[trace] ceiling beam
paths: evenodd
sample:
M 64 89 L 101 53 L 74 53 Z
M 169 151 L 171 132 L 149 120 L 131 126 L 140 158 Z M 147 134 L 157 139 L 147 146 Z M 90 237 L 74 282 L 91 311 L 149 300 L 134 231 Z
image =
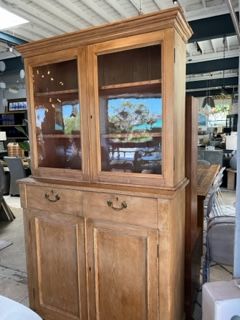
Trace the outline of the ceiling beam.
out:
M 229 40 L 227 36 L 225 39 L 226 40 L 226 44 L 227 50 L 230 50 Z
M 231 36 L 236 34 L 235 31 L 231 18 L 230 14 L 225 14 L 223 15 L 215 16 L 208 18 L 191 21 L 189 23 L 193 31 L 193 35 L 192 36 L 189 40 L 189 42 L 202 41 L 216 38 L 220 38 L 224 36 Z
M 205 61 L 216 60 L 220 58 L 223 58 L 224 52 L 220 52 L 206 53 L 204 55 L 203 48 L 201 47 L 203 54 L 193 55 L 192 56 L 187 58 L 187 63 L 191 64 L 192 63 L 203 62 Z M 230 50 L 225 52 L 225 58 L 239 57 L 239 49 L 234 49 L 236 50 Z
M 229 13 L 228 7 L 227 6 L 225 2 L 222 4 L 200 9 L 199 8 L 194 10 L 191 9 L 190 11 L 187 6 L 186 15 L 188 22 L 195 20 L 207 18 L 216 16 L 223 15 Z M 235 9 L 238 9 L 238 6 L 236 6 Z
M 234 27 L 238 40 L 238 41 L 240 45 L 240 31 L 239 20 L 236 14 L 231 0 L 228 0 L 226 1 L 229 9 L 232 20 Z M 239 10 L 240 8 L 240 3 L 238 0 Z
M 221 94 L 221 90 L 223 89 L 220 88 L 218 89 L 209 89 L 211 90 L 207 89 L 205 90 L 199 91 L 188 91 L 186 92 L 187 94 L 188 95 L 196 97 L 205 97 L 207 93 L 207 91 L 206 90 L 208 90 L 209 95 L 212 96 L 219 95 Z M 233 88 L 225 88 L 225 90 L 230 96 L 233 92 Z
M 196 42 L 197 51 L 201 53 L 201 57 L 205 56 L 204 55 L 204 47 L 202 43 L 200 42 Z
M 207 73 L 201 74 L 193 74 L 187 75 L 186 80 L 188 82 L 200 81 L 205 80 L 210 80 L 222 78 L 223 74 L 223 71 L 218 71 L 216 72 Z M 224 77 L 227 78 L 238 77 L 238 69 L 232 70 L 225 70 Z
M 26 43 L 26 41 L 12 35 L 10 35 L 4 32 L 0 32 L 0 41 L 2 41 L 6 43 L 15 44 L 13 45 L 18 45 Z
M 234 85 L 238 85 L 238 77 L 233 77 L 231 78 L 222 78 L 210 80 L 195 81 L 189 82 L 186 83 L 186 89 L 196 89 L 212 87 L 230 86 Z
M 212 48 L 215 53 L 217 52 L 216 47 L 214 41 L 214 39 L 211 39 L 210 41 Z
M 239 63 L 239 58 L 237 57 L 233 57 L 235 58 L 231 58 L 221 59 L 209 61 L 194 63 L 188 63 L 186 67 L 186 72 L 187 74 L 191 74 L 206 73 L 215 71 L 224 70 L 234 69 L 238 69 Z

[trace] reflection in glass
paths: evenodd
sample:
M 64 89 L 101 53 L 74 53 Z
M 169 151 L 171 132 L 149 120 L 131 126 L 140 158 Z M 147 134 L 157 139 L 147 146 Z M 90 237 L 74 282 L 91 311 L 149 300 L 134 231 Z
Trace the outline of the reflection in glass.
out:
M 161 86 L 161 45 L 157 44 L 150 46 L 142 47 L 104 54 L 98 56 L 99 109 L 100 113 L 101 155 L 101 166 L 103 171 L 119 171 L 139 173 L 143 173 L 162 174 L 162 152 L 161 148 L 162 140 L 162 109 Z
M 39 166 L 62 168 L 81 169 L 81 158 L 80 135 L 80 107 L 78 101 L 68 101 L 60 105 L 56 105 L 55 108 L 50 109 L 44 105 L 40 105 L 36 107 L 36 120 L 37 140 L 39 160 Z
M 38 167 L 66 168 L 77 169 L 81 169 L 81 151 L 80 128 L 80 108 L 78 94 L 77 69 L 77 60 L 71 60 L 63 62 L 41 66 L 33 68 L 33 74 L 35 109 L 37 146 L 38 150 Z
M 37 106 L 36 111 L 36 120 L 37 140 L 39 160 L 39 166 L 43 166 L 61 168 L 81 169 L 81 165 L 80 136 L 80 107 L 76 100 L 72 102 L 67 102 L 61 105 L 57 105 L 53 110 L 49 110 L 46 106 L 42 105 Z
M 148 97 L 142 97 L 121 97 L 117 98 L 101 99 L 101 139 L 102 161 L 102 170 L 107 171 L 120 171 L 142 173 L 146 173 L 161 174 L 161 142 L 162 120 L 162 101 L 161 97 L 154 96 Z M 105 111 L 103 109 L 105 105 Z

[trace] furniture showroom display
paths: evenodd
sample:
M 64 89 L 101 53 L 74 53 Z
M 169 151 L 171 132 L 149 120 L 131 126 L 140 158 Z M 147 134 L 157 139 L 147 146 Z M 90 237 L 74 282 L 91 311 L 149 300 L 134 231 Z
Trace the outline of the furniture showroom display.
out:
M 31 150 L 32 177 L 20 181 L 21 201 L 24 211 L 28 266 L 30 307 L 46 320 L 113 320 L 178 320 L 184 317 L 183 303 L 184 297 L 184 246 L 185 204 L 185 135 L 185 89 L 186 43 L 192 32 L 178 7 L 167 10 L 122 21 L 27 44 L 17 47 L 24 57 L 27 76 Z
M 27 132 L 27 124 L 26 120 L 27 112 L 25 111 L 10 111 L 12 112 L 8 112 L 0 113 L 0 130 L 6 132 L 8 142 L 17 141 L 22 141 L 27 139 L 25 135 L 21 132 L 21 128 L 22 129 Z

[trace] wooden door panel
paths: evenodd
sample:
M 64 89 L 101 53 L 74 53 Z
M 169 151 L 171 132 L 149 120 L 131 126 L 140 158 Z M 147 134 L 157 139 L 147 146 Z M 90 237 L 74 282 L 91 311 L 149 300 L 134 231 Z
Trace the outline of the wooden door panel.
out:
M 47 217 L 41 214 L 38 214 L 33 217 L 32 221 L 34 233 L 35 245 L 35 267 L 36 273 L 35 277 L 36 297 L 35 305 L 42 315 L 49 316 L 60 320 L 67 319 L 72 320 L 85 319 L 86 315 L 85 311 L 86 307 L 86 295 L 84 251 L 84 224 L 82 218 L 69 217 L 65 217 L 59 214 L 51 214 L 51 217 Z
M 87 223 L 88 255 L 88 271 L 90 290 L 90 319 L 105 320 L 149 320 L 157 319 L 157 231 L 143 228 L 114 225 L 95 221 Z

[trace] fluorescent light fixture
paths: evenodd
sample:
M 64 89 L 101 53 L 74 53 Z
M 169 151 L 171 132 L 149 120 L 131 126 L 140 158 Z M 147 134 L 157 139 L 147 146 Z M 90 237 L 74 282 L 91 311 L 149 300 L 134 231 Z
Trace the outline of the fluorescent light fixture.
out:
M 0 30 L 1 30 L 17 26 L 28 22 L 28 21 L 6 10 L 0 7 Z

